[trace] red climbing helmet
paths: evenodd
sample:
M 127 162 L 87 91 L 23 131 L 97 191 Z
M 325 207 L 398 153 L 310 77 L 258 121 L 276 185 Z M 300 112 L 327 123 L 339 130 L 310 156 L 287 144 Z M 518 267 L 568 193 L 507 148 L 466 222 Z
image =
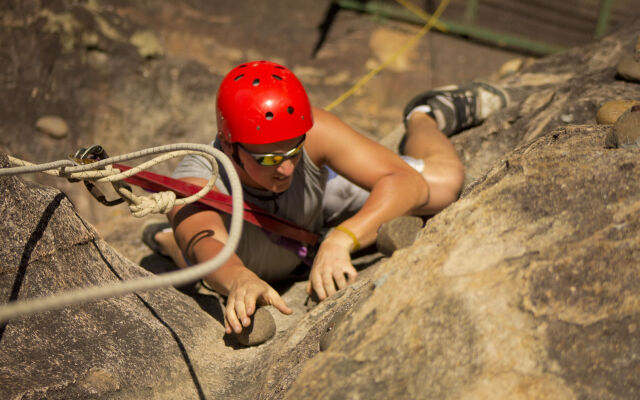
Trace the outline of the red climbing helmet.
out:
M 284 66 L 268 61 L 254 61 L 241 64 L 230 71 L 223 80 L 217 93 L 217 119 L 218 129 L 229 141 L 253 144 L 263 144 L 291 139 L 302 135 L 311 129 L 313 122 L 310 103 L 304 87 L 293 73 Z

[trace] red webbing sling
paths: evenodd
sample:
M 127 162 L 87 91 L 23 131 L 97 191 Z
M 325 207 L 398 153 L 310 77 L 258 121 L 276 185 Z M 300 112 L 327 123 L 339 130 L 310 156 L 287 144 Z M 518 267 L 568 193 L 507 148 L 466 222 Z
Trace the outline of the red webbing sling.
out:
M 318 242 L 319 236 L 291 222 L 276 216 L 252 204 L 244 202 L 244 219 L 249 222 L 261 228 L 292 240 L 313 246 Z M 177 197 L 187 197 L 198 192 L 202 187 L 148 171 L 142 171 L 124 181 L 128 183 L 155 192 L 170 190 L 176 193 Z M 232 211 L 231 196 L 210 190 L 204 197 L 200 198 L 197 202 L 230 215 Z M 124 171 L 132 168 L 121 164 L 113 164 L 114 167 Z

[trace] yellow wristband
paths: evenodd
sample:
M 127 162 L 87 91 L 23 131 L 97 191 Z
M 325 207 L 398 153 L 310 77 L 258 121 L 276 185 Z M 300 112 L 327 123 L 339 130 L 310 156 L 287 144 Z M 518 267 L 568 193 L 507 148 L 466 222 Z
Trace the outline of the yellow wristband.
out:
M 350 236 L 353 241 L 354 245 L 352 251 L 356 251 L 360 248 L 360 244 L 355 234 L 347 228 L 341 225 L 338 225 L 335 229 L 340 231 Z

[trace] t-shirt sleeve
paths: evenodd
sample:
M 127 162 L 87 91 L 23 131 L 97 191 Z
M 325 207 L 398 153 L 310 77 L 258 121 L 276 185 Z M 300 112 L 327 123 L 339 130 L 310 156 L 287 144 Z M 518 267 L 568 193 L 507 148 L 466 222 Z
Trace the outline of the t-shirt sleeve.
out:
M 208 180 L 212 174 L 212 168 L 208 160 L 201 156 L 192 154 L 184 157 L 174 170 L 172 174 L 172 178 L 177 179 L 192 177 L 207 179 Z

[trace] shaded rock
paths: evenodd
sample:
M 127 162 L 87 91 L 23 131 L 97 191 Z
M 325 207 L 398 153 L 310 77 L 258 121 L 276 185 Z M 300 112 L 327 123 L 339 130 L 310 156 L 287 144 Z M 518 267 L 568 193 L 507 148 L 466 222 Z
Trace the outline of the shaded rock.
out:
M 335 338 L 327 339 L 326 334 L 331 324 L 338 320 L 343 321 L 348 320 L 352 310 L 358 309 L 371 294 L 372 285 L 368 280 L 359 281 L 324 300 L 311 310 L 303 314 L 302 318 L 289 328 L 284 339 L 278 335 L 273 339 L 262 345 L 251 349 L 260 349 L 269 346 L 274 350 L 267 362 L 268 368 L 262 370 L 261 387 L 257 389 L 255 398 L 264 399 L 281 399 L 297 379 L 306 362 L 316 356 L 324 342 Z M 306 282 L 302 282 L 300 289 L 304 289 Z M 365 332 L 367 327 L 363 326 Z
M 613 129 L 606 139 L 606 143 L 608 147 L 633 148 L 640 148 L 640 104 L 631 107 L 626 112 L 621 115 L 615 123 Z
M 616 67 L 616 70 L 619 76 L 629 81 L 636 82 L 640 82 L 640 36 L 638 36 L 634 49 L 632 54 L 626 54 L 621 58 Z
M 633 55 L 628 54 L 622 57 L 616 68 L 617 73 L 624 79 L 633 82 L 640 82 L 640 61 L 637 61 Z
M 202 368 L 206 365 L 191 357 L 202 350 L 212 360 L 221 357 L 210 350 L 210 342 L 222 338 L 221 326 L 189 298 L 171 288 L 103 300 L 47 312 L 8 322 L 0 327 L 0 377 L 2 398 L 31 398 L 33 393 L 38 393 L 38 398 L 71 399 L 91 397 L 146 398 L 160 395 L 176 398 L 195 398 L 199 392 L 212 391 L 203 380 L 207 375 Z M 56 190 L 24 183 L 15 177 L 2 177 L 0 181 L 0 213 L 3 217 L 0 233 L 2 244 L 0 248 L 0 297 L 2 303 L 50 295 L 75 288 L 106 284 L 150 275 L 145 270 L 125 259 L 100 238 L 96 231 L 77 214 L 64 194 Z M 0 154 L 2 167 L 8 166 L 6 155 Z
M 251 318 L 251 325 L 248 327 L 243 329 L 240 334 L 233 334 L 237 341 L 246 346 L 253 346 L 261 344 L 272 338 L 276 331 L 276 327 L 275 322 L 270 312 L 265 307 L 259 307 Z
M 336 313 L 332 319 L 327 326 L 325 331 L 320 338 L 319 345 L 320 351 L 324 351 L 328 348 L 332 341 L 336 330 L 341 321 L 343 320 L 346 314 L 346 310 L 342 312 Z
M 637 23 L 596 44 L 541 59 L 502 79 L 514 105 L 489 117 L 485 123 L 452 138 L 468 170 L 463 198 L 428 223 L 413 245 L 377 266 L 375 285 L 360 281 L 304 313 L 305 282 L 293 282 L 282 296 L 295 309 L 292 316 L 275 315 L 276 335 L 261 346 L 245 348 L 224 341 L 218 299 L 211 296 L 185 296 L 170 289 L 118 298 L 9 323 L 0 342 L 0 397 L 90 398 L 353 398 L 637 398 L 638 388 L 638 269 L 638 167 L 636 150 L 603 148 L 602 143 L 613 127 L 593 126 L 597 108 L 611 99 L 638 99 L 638 84 L 615 79 L 615 65 L 638 31 Z M 128 5 L 56 2 L 56 11 L 72 12 L 74 24 L 46 35 L 37 30 L 54 20 L 22 19 L 5 49 L 7 85 L 26 88 L 3 106 L 7 122 L 2 135 L 15 151 L 38 150 L 37 160 L 53 159 L 56 153 L 19 136 L 34 123 L 26 110 L 49 108 L 48 99 L 78 115 L 72 124 L 96 135 L 115 154 L 161 141 L 182 139 L 188 133 L 189 141 L 207 142 L 216 128 L 210 102 L 221 74 L 244 55 L 262 55 L 281 35 L 254 36 L 260 44 L 244 52 L 210 39 L 199 10 L 168 2 L 177 18 L 169 25 Z M 118 280 L 104 262 L 121 261 L 131 277 L 147 273 L 124 259 L 80 220 L 59 192 L 14 181 L 26 192 L 2 191 L 0 201 L 3 218 L 0 287 L 5 298 L 34 296 L 70 287 Z M 133 31 L 143 30 L 131 16 L 174 28 L 161 34 L 175 56 L 149 62 L 139 57 L 136 47 L 124 39 Z M 110 55 L 96 72 L 64 51 L 78 49 L 82 43 Z M 333 57 L 313 66 L 310 82 L 320 85 L 338 75 Z M 365 95 L 359 98 L 362 126 L 373 127 L 379 119 Z M 399 98 L 399 75 L 381 75 L 377 82 L 388 82 L 378 95 Z M 228 32 L 229 14 L 222 8 L 216 24 Z M 79 30 L 93 30 L 98 36 L 78 42 Z M 533 102 L 536 93 L 555 92 L 548 102 Z M 41 9 L 37 3 L 22 2 L 11 10 Z M 311 65 L 298 56 L 285 60 L 303 69 Z M 314 93 L 321 104 L 337 93 Z M 361 67 L 368 56 L 348 54 Z M 26 212 L 24 203 L 37 205 L 42 212 Z M 31 82 L 39 76 L 40 93 L 33 92 Z M 308 26 L 310 12 L 295 16 Z M 55 88 L 63 87 L 68 97 L 57 98 Z M 185 46 L 199 47 L 195 52 L 184 51 Z M 337 47 L 357 40 L 353 35 Z M 528 98 L 534 106 L 519 107 Z M 196 53 L 200 63 L 186 59 Z M 14 282 L 24 272 L 22 286 Z M 401 76 L 421 73 L 410 69 Z
M 258 309 L 257 313 L 272 338 L 262 345 L 246 348 L 225 341 L 220 298 L 216 295 L 191 291 L 189 296 L 170 288 L 102 300 L 13 320 L 0 327 L 0 397 L 64 399 L 109 398 L 127 399 L 156 398 L 186 399 L 223 397 L 233 399 L 281 397 L 297 377 L 304 362 L 319 352 L 320 337 L 336 314 L 345 312 L 372 293 L 366 279 L 342 290 L 309 312 L 304 311 L 305 282 L 296 283 L 283 297 L 294 310 L 293 316 L 277 315 L 274 319 L 267 309 Z M 2 303 L 54 294 L 75 288 L 107 284 L 151 275 L 147 271 L 127 260 L 100 238 L 95 229 L 78 215 L 64 194 L 53 189 L 26 183 L 16 177 L 2 177 L 0 181 L 0 214 L 4 217 L 0 229 L 0 297 Z M 7 156 L 0 152 L 0 166 L 9 167 Z
M 65 120 L 57 116 L 45 116 L 38 119 L 35 125 L 37 129 L 46 134 L 54 138 L 59 139 L 66 137 L 68 133 L 68 126 Z
M 636 105 L 640 105 L 640 100 L 613 100 L 606 103 L 598 110 L 597 114 L 596 119 L 599 124 L 607 124 L 611 125 L 615 123 L 622 114 L 633 106 Z

